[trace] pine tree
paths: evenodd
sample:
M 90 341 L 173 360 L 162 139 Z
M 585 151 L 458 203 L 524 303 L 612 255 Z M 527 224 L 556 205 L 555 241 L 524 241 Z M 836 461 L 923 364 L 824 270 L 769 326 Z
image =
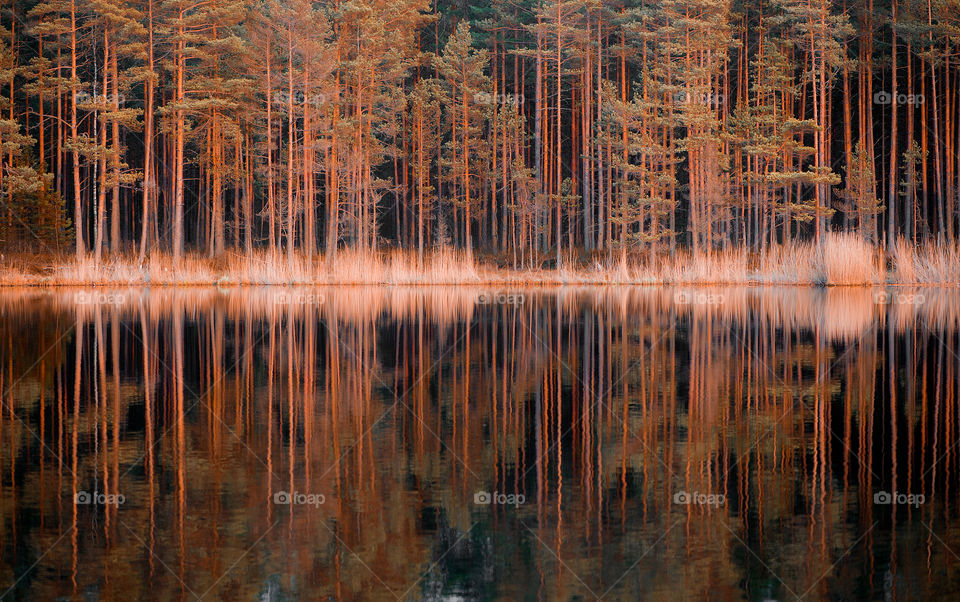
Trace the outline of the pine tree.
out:
M 562 209 L 565 196 L 561 190 L 561 186 L 564 179 L 562 154 L 563 128 L 562 118 L 563 80 L 565 64 L 572 59 L 568 52 L 576 37 L 583 30 L 578 26 L 586 3 L 582 0 L 550 0 L 540 6 L 537 16 L 537 25 L 531 28 L 538 37 L 539 44 L 549 46 L 549 51 L 542 57 L 548 65 L 553 65 L 553 83 L 554 105 L 553 114 L 555 131 L 550 134 L 553 148 L 547 149 L 547 157 L 552 157 L 552 163 L 549 167 L 552 183 L 552 189 L 542 188 L 545 193 L 544 198 L 552 199 L 551 205 L 554 210 L 554 238 L 555 262 L 559 266 L 560 262 Z M 544 135 L 539 127 L 536 135 Z
M 446 44 L 441 55 L 435 58 L 434 64 L 443 85 L 444 97 L 451 134 L 451 138 L 447 145 L 446 160 L 454 183 L 453 197 L 456 208 L 463 211 L 464 246 L 469 253 L 473 250 L 472 235 L 474 206 L 479 198 L 477 180 L 478 173 L 483 162 L 482 153 L 486 148 L 482 138 L 484 118 L 490 109 L 499 99 L 492 98 L 488 90 L 489 80 L 484 73 L 489 60 L 487 51 L 473 48 L 472 34 L 468 22 L 461 22 Z
M 418 80 L 409 96 L 411 121 L 414 134 L 413 155 L 413 178 L 414 182 L 417 222 L 417 237 L 418 261 L 422 266 L 425 241 L 436 203 L 436 187 L 431 184 L 432 169 L 442 141 L 443 125 L 440 118 L 442 114 L 442 89 L 439 81 L 431 78 Z
M 165 119 L 173 141 L 173 237 L 172 244 L 174 261 L 179 261 L 184 249 L 185 167 L 190 146 L 208 133 L 207 126 L 219 127 L 224 114 L 234 106 L 234 101 L 224 96 L 245 85 L 242 79 L 233 79 L 220 72 L 221 63 L 240 53 L 240 41 L 234 32 L 244 14 L 242 0 L 219 0 L 195 5 L 186 3 L 182 0 L 164 0 L 161 8 L 165 18 L 166 43 L 169 49 L 168 58 L 164 63 L 172 81 L 171 100 L 157 112 Z M 222 242 L 221 225 L 222 214 L 218 205 L 212 220 L 215 224 L 214 240 L 215 247 Z M 215 201 L 219 204 L 222 191 L 219 182 L 213 184 Z M 219 131 L 216 140 L 219 145 Z
M 902 156 L 903 178 L 900 182 L 899 191 L 907 210 L 905 215 L 919 221 L 921 213 L 918 204 L 919 198 L 917 193 L 920 186 L 920 170 L 926 155 L 916 140 L 912 140 Z M 916 233 L 920 229 L 917 223 L 911 224 L 907 223 L 907 231 Z M 927 229 L 924 223 L 924 231 Z
M 827 219 L 833 214 L 829 206 L 830 188 L 840 182 L 839 177 L 833 172 L 829 159 L 827 136 L 830 126 L 828 119 L 828 93 L 836 70 L 840 68 L 845 59 L 843 41 L 854 33 L 846 14 L 834 14 L 829 0 L 776 0 L 774 4 L 781 13 L 770 21 L 784 27 L 784 32 L 801 51 L 807 52 L 811 67 L 804 72 L 804 82 L 810 84 L 812 103 L 813 120 L 816 124 L 814 135 L 814 165 L 809 167 L 805 176 L 806 182 L 814 187 L 816 192 L 815 217 L 815 240 L 820 243 Z
M 793 69 L 787 56 L 774 42 L 767 39 L 752 62 L 753 76 L 750 88 L 751 102 L 741 104 L 735 113 L 731 125 L 731 132 L 738 139 L 751 167 L 745 177 L 755 213 L 753 239 L 761 248 L 774 244 L 777 216 L 781 215 L 784 240 L 789 240 L 792 220 L 805 221 L 806 205 L 800 201 L 791 202 L 790 188 L 804 180 L 804 174 L 792 167 L 814 152 L 814 148 L 804 146 L 796 133 L 814 124 L 797 121 L 785 108 L 796 92 L 793 76 Z
M 883 209 L 883 205 L 877 194 L 875 176 L 868 159 L 869 156 L 864 147 L 863 141 L 858 141 L 851 156 L 851 165 L 847 165 L 846 188 L 843 195 L 849 205 L 851 211 L 856 213 L 861 232 L 868 240 L 876 238 L 876 230 L 872 225 L 877 216 Z
M 61 93 L 69 97 L 68 107 L 60 110 L 67 113 L 63 118 L 69 129 L 69 138 L 61 144 L 58 137 L 58 157 L 62 152 L 71 155 L 68 170 L 71 176 L 70 188 L 72 193 L 73 221 L 75 240 L 75 255 L 80 260 L 86 253 L 80 166 L 82 157 L 95 155 L 95 146 L 88 136 L 80 134 L 80 121 L 83 112 L 77 106 L 86 96 L 79 78 L 78 63 L 79 59 L 82 11 L 84 7 L 79 0 L 53 0 L 39 3 L 30 10 L 29 17 L 34 24 L 32 31 L 42 39 L 49 37 L 54 43 L 46 46 L 49 52 L 57 52 L 58 99 Z

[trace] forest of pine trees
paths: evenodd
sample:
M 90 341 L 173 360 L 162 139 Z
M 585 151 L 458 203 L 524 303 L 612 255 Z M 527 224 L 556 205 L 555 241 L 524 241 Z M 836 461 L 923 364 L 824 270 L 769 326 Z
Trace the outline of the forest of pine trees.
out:
M 6 0 L 0 16 L 0 239 L 4 248 L 90 257 L 240 253 L 268 250 L 282 256 L 333 257 L 339 249 L 403 248 L 422 255 L 440 246 L 499 254 L 517 265 L 574 255 L 608 257 L 737 248 L 759 251 L 796 240 L 818 241 L 828 231 L 855 231 L 873 243 L 956 241 L 960 183 L 960 0 L 697 0 L 491 0 L 473 4 L 440 0 Z

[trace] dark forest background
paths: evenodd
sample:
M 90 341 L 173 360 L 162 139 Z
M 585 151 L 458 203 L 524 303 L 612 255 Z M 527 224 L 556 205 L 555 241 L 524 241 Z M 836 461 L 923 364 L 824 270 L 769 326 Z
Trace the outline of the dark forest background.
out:
M 6 248 L 83 255 L 198 251 L 209 255 L 264 249 L 313 257 L 347 247 L 367 251 L 390 246 L 426 252 L 440 245 L 527 258 L 709 250 L 736 247 L 759 251 L 796 240 L 818 241 L 829 231 L 854 231 L 876 244 L 956 240 L 960 187 L 960 69 L 960 0 L 842 0 L 702 1 L 496 0 L 474 4 L 425 0 L 275 1 L 214 0 L 21 0 L 5 3 L 0 14 L 0 241 Z

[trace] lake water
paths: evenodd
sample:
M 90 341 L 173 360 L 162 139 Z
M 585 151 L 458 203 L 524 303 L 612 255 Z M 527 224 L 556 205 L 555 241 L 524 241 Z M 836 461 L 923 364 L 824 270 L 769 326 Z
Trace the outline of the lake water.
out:
M 957 289 L 599 288 L 514 290 L 437 287 L 421 288 L 130 290 L 0 291 L 0 592 L 7 599 L 451 600 L 946 599 L 960 591 L 960 397 L 960 294 Z

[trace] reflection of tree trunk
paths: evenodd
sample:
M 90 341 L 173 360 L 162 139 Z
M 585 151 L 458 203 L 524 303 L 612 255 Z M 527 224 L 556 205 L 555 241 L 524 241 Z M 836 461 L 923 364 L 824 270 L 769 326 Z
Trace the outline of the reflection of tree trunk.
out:
M 534 423 L 535 448 L 536 452 L 535 458 L 536 472 L 537 508 L 539 518 L 542 509 L 544 500 L 544 475 L 542 459 L 543 454 L 542 431 L 543 412 L 542 403 L 542 386 L 535 386 L 534 396 L 535 398 L 535 410 L 533 419 Z
M 294 479 L 295 458 L 294 453 L 297 446 L 295 400 L 296 385 L 294 368 L 296 361 L 296 352 L 294 344 L 294 322 L 293 303 L 287 305 L 287 318 L 286 322 L 287 338 L 286 360 L 287 364 L 287 382 L 288 386 L 287 397 L 287 410 L 288 472 L 289 478 L 288 491 L 292 492 L 296 491 Z M 290 518 L 291 522 L 293 518 L 292 512 Z
M 96 371 L 94 375 L 94 385 L 96 409 L 95 414 L 99 422 L 94 429 L 99 429 L 98 438 L 104 442 L 104 447 L 102 471 L 103 477 L 102 489 L 105 494 L 113 493 L 112 489 L 113 485 L 110 479 L 107 463 L 109 454 L 108 421 L 107 411 L 108 401 L 106 370 L 106 347 L 104 339 L 102 307 L 98 305 L 93 308 L 95 315 L 95 333 L 94 348 L 96 356 Z M 94 473 L 99 474 L 101 467 L 96 465 Z M 99 457 L 99 452 L 95 456 L 95 464 Z M 107 512 L 107 521 L 109 521 L 109 512 Z
M 153 345 L 154 338 L 152 335 L 153 325 L 148 324 L 145 307 L 141 306 L 139 310 L 140 324 L 141 328 L 144 388 L 145 442 L 144 441 L 149 504 L 149 533 L 148 542 L 151 550 L 153 549 L 155 528 L 156 502 L 154 491 L 155 468 L 154 459 L 153 388 L 156 350 Z M 151 576 L 153 572 L 153 555 L 150 555 Z
M 780 509 L 769 493 L 779 488 L 822 524 L 830 509 L 822 504 L 832 471 L 853 497 L 872 490 L 870 471 L 895 475 L 893 485 L 910 482 L 957 441 L 942 413 L 945 387 L 956 381 L 958 364 L 949 360 L 950 337 L 938 346 L 925 344 L 929 330 L 914 332 L 902 306 L 879 316 L 870 301 L 849 303 L 853 313 L 893 328 L 856 336 L 815 317 L 826 315 L 817 295 L 786 299 L 745 295 L 744 300 L 762 311 L 742 321 L 732 306 L 671 305 L 663 292 L 552 297 L 531 295 L 522 307 L 478 306 L 469 294 L 439 297 L 395 292 L 376 298 L 332 291 L 321 310 L 308 304 L 267 304 L 258 293 L 234 303 L 187 297 L 164 293 L 139 306 L 140 331 L 121 335 L 127 310 L 85 305 L 76 307 L 74 349 L 54 372 L 55 407 L 40 419 L 39 434 L 62 458 L 63 491 L 77 488 L 90 491 L 88 473 L 103 493 L 127 493 L 128 479 L 118 473 L 118 458 L 129 445 L 142 449 L 142 515 L 137 535 L 148 545 L 164 542 L 154 537 L 156 515 L 166 511 L 182 545 L 196 546 L 198 535 L 222 533 L 225 546 L 235 539 L 221 521 L 244 500 L 205 496 L 220 489 L 219 470 L 260 472 L 259 455 L 269 472 L 250 495 L 289 487 L 357 502 L 319 510 L 339 518 L 345 544 L 380 545 L 379 534 L 409 517 L 380 504 L 409 489 L 411 476 L 462 495 L 472 489 L 474 472 L 500 492 L 529 492 L 528 501 L 542 516 L 555 510 L 560 475 L 583 493 L 579 513 L 566 513 L 557 532 L 565 541 L 582 526 L 588 542 L 610 543 L 619 516 L 658 516 L 665 502 L 633 496 L 635 486 L 661 491 L 665 476 L 656 466 L 675 467 L 685 490 L 726 494 L 728 500 L 751 500 L 757 512 L 774 518 Z M 729 436 L 749 432 L 756 421 L 778 421 L 770 437 L 740 458 Z M 222 430 L 235 425 L 239 441 L 251 450 L 236 468 L 228 467 Z M 187 359 L 203 384 L 203 401 L 190 397 L 201 413 L 186 421 Z M 267 505 L 271 517 L 293 514 L 293 533 L 301 532 L 319 515 Z M 128 396 L 142 394 L 144 430 L 138 410 L 128 431 L 120 433 Z M 410 454 L 404 471 L 383 472 L 377 462 L 399 449 Z M 209 502 L 211 526 L 185 524 L 187 487 L 193 516 Z M 408 390 L 407 409 L 381 421 L 382 404 Z M 939 491 L 946 474 L 940 466 L 921 481 L 923 491 Z M 831 393 L 844 383 L 845 410 L 831 413 Z M 753 473 L 789 480 L 756 491 Z M 882 442 L 905 456 L 885 456 L 871 461 L 872 447 Z M 431 356 L 453 341 L 453 356 L 436 365 Z M 375 387 L 377 369 L 390 376 L 391 388 Z M 116 509 L 106 509 L 111 530 L 121 530 Z M 848 353 L 831 365 L 839 337 Z M 909 429 L 904 416 L 933 416 Z M 828 297 L 850 300 L 855 291 L 832 291 Z M 157 470 L 161 443 L 170 469 Z M 10 404 L 4 425 L 23 415 Z M 90 345 L 93 359 L 83 364 L 84 342 Z M 157 495 L 168 476 L 171 496 Z M 160 362 L 171 368 L 158 384 Z M 12 374 L 21 358 L 4 363 Z M 822 562 L 819 547 L 807 559 Z M 384 519 L 364 522 L 379 510 Z M 811 412 L 792 406 L 799 398 Z M 791 474 L 805 475 L 795 487 Z M 126 349 L 136 339 L 143 349 Z M 415 500 L 406 510 L 423 510 Z M 159 344 L 168 356 L 155 357 Z M 840 440 L 830 448 L 832 430 Z M 360 503 L 371 512 L 357 515 Z M 82 553 L 76 563 L 89 567 Z
M 224 380 L 226 376 L 224 370 L 224 329 L 224 314 L 219 308 L 213 307 L 210 323 L 211 337 L 211 346 L 209 400 L 207 407 L 212 413 L 210 424 L 219 426 L 223 424 L 219 416 L 223 415 L 225 410 L 224 397 Z M 221 428 L 212 428 L 212 448 L 219 451 L 221 444 Z
M 896 376 L 897 368 L 895 357 L 896 347 L 895 334 L 896 328 L 888 325 L 887 332 L 887 345 L 885 361 L 888 369 L 888 387 L 890 422 L 889 457 L 891 462 L 890 483 L 890 492 L 898 491 L 897 482 L 897 437 L 899 409 L 897 403 L 896 391 L 897 387 L 897 380 Z M 896 529 L 892 529 L 891 534 L 891 567 L 896 566 Z M 898 503 L 891 504 L 892 519 L 896 520 Z M 896 103 L 896 95 L 893 93 L 893 102 Z M 888 305 L 889 316 L 893 313 Z M 893 241 L 888 241 L 889 246 Z
M 340 458 L 342 454 L 341 447 L 339 421 L 340 379 L 340 362 L 339 329 L 334 311 L 328 311 L 325 320 L 328 340 L 326 356 L 327 360 L 326 371 L 327 375 L 325 396 L 330 413 L 329 417 L 332 443 L 333 457 Z M 341 467 L 337 464 L 333 469 L 333 474 L 335 486 L 335 491 L 341 491 Z
M 122 493 L 119 482 L 120 474 L 119 468 L 121 413 L 120 366 L 120 342 L 119 337 L 120 323 L 118 317 L 118 311 L 117 307 L 112 307 L 110 317 L 111 351 L 111 357 L 113 377 L 113 389 L 112 442 L 113 449 L 112 480 L 117 493 Z M 115 514 L 118 508 L 113 505 L 112 509 Z
M 77 306 L 75 322 L 75 354 L 74 377 L 73 408 L 71 435 L 71 473 L 72 477 L 71 484 L 74 499 L 78 492 L 78 445 L 80 424 L 79 418 L 82 378 L 82 357 L 84 324 L 80 308 Z M 71 575 L 74 591 L 77 589 L 78 530 L 74 527 L 71 534 L 72 548 L 72 557 Z M 78 504 L 72 504 L 72 524 L 76 526 L 78 517 Z M 74 100 L 77 94 L 74 90 Z M 73 129 L 75 133 L 75 121 Z
M 303 372 L 302 405 L 304 441 L 304 479 L 309 491 L 313 492 L 311 477 L 311 456 L 314 426 L 313 421 L 315 409 L 315 372 L 316 350 L 315 344 L 316 336 L 316 324 L 319 317 L 315 315 L 315 308 L 308 305 L 305 309 L 304 325 L 303 362 L 302 366 Z
M 177 522 L 177 531 L 179 547 L 180 573 L 184 575 L 186 555 L 185 531 L 186 493 L 185 473 L 186 469 L 185 429 L 184 386 L 183 382 L 184 370 L 184 356 L 183 352 L 184 340 L 183 313 L 181 309 L 175 307 L 172 325 L 172 334 L 174 350 L 173 366 L 174 378 L 173 386 L 176 442 L 174 455 L 176 460 Z
M 273 396 L 275 348 L 276 336 L 276 310 L 271 308 L 268 322 L 269 334 L 269 342 L 266 350 L 267 358 L 267 441 L 267 487 L 269 495 L 273 495 L 273 446 Z M 268 504 L 268 521 L 272 516 L 273 504 Z

